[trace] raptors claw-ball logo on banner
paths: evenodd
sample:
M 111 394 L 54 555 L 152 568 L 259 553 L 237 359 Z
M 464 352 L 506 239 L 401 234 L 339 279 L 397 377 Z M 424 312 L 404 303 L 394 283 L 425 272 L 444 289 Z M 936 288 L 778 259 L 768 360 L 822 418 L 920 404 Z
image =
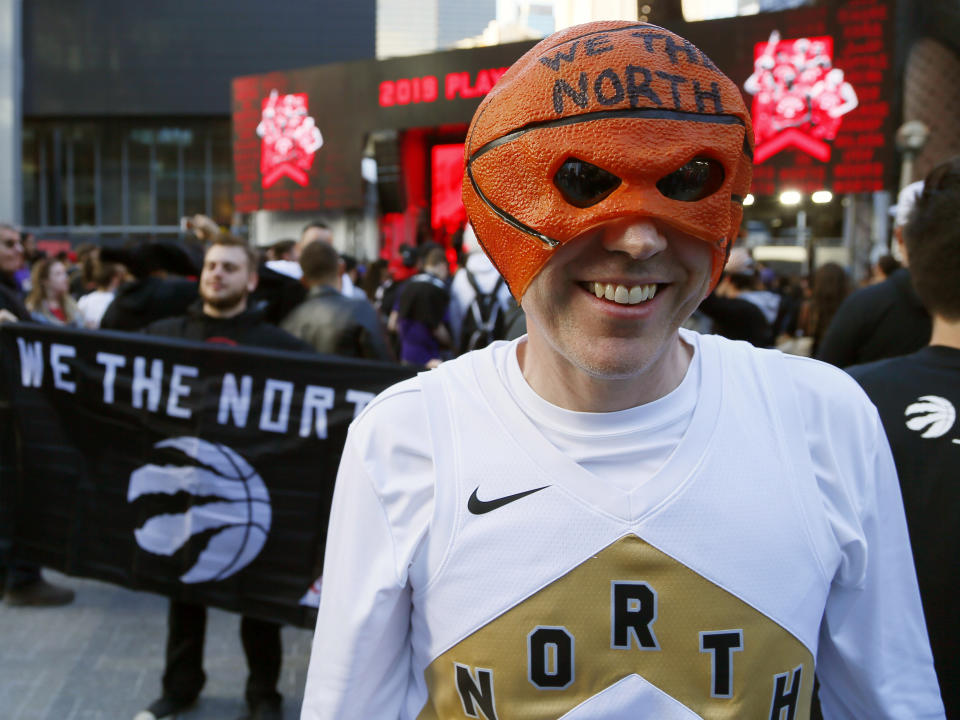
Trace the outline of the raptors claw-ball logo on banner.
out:
M 169 556 L 181 549 L 190 538 L 210 531 L 214 531 L 192 567 L 179 578 L 186 584 L 221 580 L 236 573 L 257 557 L 269 534 L 272 515 L 269 496 L 262 478 L 246 460 L 229 447 L 194 437 L 179 437 L 156 443 L 156 449 L 169 448 L 183 454 L 185 462 L 175 465 L 146 464 L 131 473 L 127 498 L 129 503 L 148 495 L 174 497 L 180 492 L 193 496 L 193 502 L 186 512 L 169 513 L 163 512 L 153 515 L 134 534 L 138 545 L 150 553 Z
M 322 136 L 313 118 L 307 114 L 307 93 L 281 94 L 274 90 L 263 101 L 261 121 L 256 130 L 258 136 L 262 138 L 261 155 L 262 186 L 267 189 L 285 175 L 301 186 L 308 185 L 308 173 L 313 163 L 315 153 L 323 144 Z
M 784 149 L 794 147 L 825 163 L 830 159 L 831 147 L 827 142 L 835 139 L 844 115 L 858 106 L 858 98 L 851 84 L 845 80 L 843 69 L 832 67 L 833 39 L 828 36 L 781 40 L 778 31 L 773 31 L 768 42 L 755 44 L 754 72 L 744 84 L 744 89 L 753 96 L 752 113 L 756 142 L 754 162 L 760 163 Z

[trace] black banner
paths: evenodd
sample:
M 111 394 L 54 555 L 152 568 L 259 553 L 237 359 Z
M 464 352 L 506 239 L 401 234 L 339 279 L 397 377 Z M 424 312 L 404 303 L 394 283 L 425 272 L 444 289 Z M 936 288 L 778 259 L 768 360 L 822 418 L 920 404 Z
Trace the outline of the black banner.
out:
M 18 322 L 0 328 L 0 391 L 4 392 L 3 445 L 0 454 L 0 510 L 15 559 L 132 588 L 306 627 L 314 624 L 328 515 L 336 471 L 349 423 L 381 389 L 414 374 L 409 368 L 335 357 L 231 347 L 102 331 L 69 331 Z

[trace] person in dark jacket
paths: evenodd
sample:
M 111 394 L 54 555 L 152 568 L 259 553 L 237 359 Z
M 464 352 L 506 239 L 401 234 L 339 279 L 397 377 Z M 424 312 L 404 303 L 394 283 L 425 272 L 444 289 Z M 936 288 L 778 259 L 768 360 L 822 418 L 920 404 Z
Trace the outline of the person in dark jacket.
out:
M 280 329 L 265 322 L 263 310 L 248 308 L 248 297 L 257 285 L 255 256 L 243 240 L 222 234 L 216 238 L 206 253 L 200 280 L 200 299 L 185 315 L 161 320 L 148 326 L 145 332 L 154 335 L 233 345 L 250 345 L 281 350 L 313 352 L 308 345 Z M 205 675 L 202 666 L 206 619 L 206 606 L 171 599 L 169 608 L 166 665 L 162 681 L 163 695 L 136 716 L 134 720 L 154 720 L 179 713 L 195 702 L 205 682 Z M 249 669 L 245 695 L 250 711 L 249 720 L 280 720 L 282 699 L 276 688 L 281 668 L 282 650 L 279 624 L 245 616 L 241 620 L 241 636 Z
M 877 407 L 897 468 L 924 614 L 947 717 L 960 718 L 960 619 L 955 606 L 956 589 L 960 583 L 960 532 L 956 521 L 960 513 L 960 488 L 956 482 L 960 467 L 960 425 L 957 421 L 957 410 L 960 406 L 960 157 L 936 167 L 927 177 L 915 211 L 904 230 L 906 254 L 917 293 L 932 316 L 932 332 L 929 345 L 911 354 L 847 368 Z
M 0 595 L 7 605 L 56 606 L 69 603 L 75 598 L 72 590 L 48 583 L 42 576 L 40 568 L 33 564 L 16 562 L 11 563 L 9 558 L 8 529 L 4 526 L 0 531 Z M 0 223 L 0 322 L 31 321 L 31 316 L 22 299 L 15 274 L 23 265 L 24 255 L 20 232 L 13 226 Z M 9 454 L 16 452 L 16 433 L 4 431 L 0 436 L 0 453 Z M 0 427 L 10 428 L 9 409 L 5 400 L 0 400 Z M 0 519 L 6 525 L 12 518 L 0 510 Z
M 449 268 L 444 251 L 439 246 L 430 249 L 424 256 L 423 271 L 408 280 L 400 292 L 396 308 L 397 326 L 401 344 L 400 359 L 403 363 L 433 367 L 440 363 L 445 354 L 445 349 L 451 347 L 452 339 L 449 329 L 449 311 L 450 295 L 447 283 Z
M 930 316 L 913 287 L 908 266 L 895 271 L 884 281 L 861 289 L 848 296 L 837 310 L 820 344 L 816 357 L 841 368 L 890 357 L 905 355 L 919 350 L 929 342 L 932 326 Z M 923 182 L 907 185 L 898 197 L 895 233 L 898 244 L 903 247 L 903 229 L 908 221 L 917 196 L 922 190 Z
M 268 322 L 279 325 L 286 316 L 306 298 L 306 287 L 297 279 L 272 269 L 266 262 L 260 262 L 258 269 L 258 284 L 256 290 L 251 294 L 250 301 L 251 307 L 257 307 L 263 311 Z
M 341 295 L 340 258 L 332 245 L 322 241 L 315 241 L 304 248 L 299 259 L 303 272 L 302 281 L 308 289 L 306 300 L 292 311 L 280 327 L 311 344 L 317 351 L 345 356 L 390 361 L 394 357 L 377 313 L 372 304 L 367 300 Z
M 187 252 L 177 244 L 166 242 L 149 242 L 127 248 L 102 248 L 100 255 L 104 261 L 122 263 L 134 279 L 120 286 L 113 301 L 105 311 L 100 325 L 102 329 L 133 331 L 141 329 L 157 320 L 182 314 L 197 298 L 197 282 L 186 278 L 197 274 L 197 269 Z

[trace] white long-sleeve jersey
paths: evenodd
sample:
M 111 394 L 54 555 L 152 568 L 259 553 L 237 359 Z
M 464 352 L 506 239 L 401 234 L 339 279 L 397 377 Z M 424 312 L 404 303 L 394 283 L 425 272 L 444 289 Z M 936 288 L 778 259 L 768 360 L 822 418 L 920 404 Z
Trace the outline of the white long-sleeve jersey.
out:
M 302 714 L 303 720 L 506 718 L 594 720 L 721 718 L 808 718 L 815 667 L 826 719 L 943 718 L 920 604 L 893 461 L 876 411 L 850 377 L 825 364 L 708 336 L 699 338 L 702 389 L 688 428 L 663 466 L 631 491 L 573 462 L 545 439 L 509 392 L 503 367 L 517 343 L 499 343 L 393 387 L 373 402 L 351 427 L 337 482 L 327 544 L 322 598 Z

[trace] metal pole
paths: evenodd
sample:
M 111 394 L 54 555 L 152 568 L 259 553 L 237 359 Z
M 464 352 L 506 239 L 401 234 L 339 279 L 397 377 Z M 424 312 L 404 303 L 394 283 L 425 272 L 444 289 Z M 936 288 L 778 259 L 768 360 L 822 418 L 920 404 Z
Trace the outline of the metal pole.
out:
M 914 161 L 916 153 L 912 150 L 905 150 L 903 153 L 899 183 L 899 189 L 901 190 L 912 182 Z
M 23 71 L 22 48 L 22 0 L 0 0 L 0 221 L 19 225 L 23 219 L 22 166 L 22 128 L 23 102 L 22 79 Z

